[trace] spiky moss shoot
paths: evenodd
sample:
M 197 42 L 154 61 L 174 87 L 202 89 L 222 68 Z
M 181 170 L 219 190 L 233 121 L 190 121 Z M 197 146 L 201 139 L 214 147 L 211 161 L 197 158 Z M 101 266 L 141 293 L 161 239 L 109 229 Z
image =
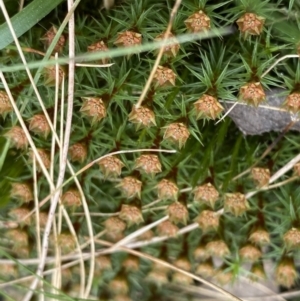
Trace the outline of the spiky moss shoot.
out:
M 215 269 L 211 260 L 207 260 L 209 261 L 203 262 L 198 264 L 196 268 L 195 273 L 200 276 L 207 278 L 213 277 L 215 274 Z
M 167 35 L 166 33 L 162 33 L 158 35 L 154 40 L 159 42 L 165 39 L 166 38 L 170 40 L 172 44 L 168 45 L 164 47 L 163 54 L 167 57 L 176 57 L 177 54 L 180 48 L 180 43 L 179 45 L 178 41 L 172 33 L 170 33 Z M 160 50 L 156 51 L 159 52 L 159 51 Z
M 241 87 L 239 93 L 239 100 L 240 100 L 250 105 L 252 105 L 256 107 L 260 105 L 261 103 L 265 101 L 266 97 L 266 95 L 262 86 L 260 82 L 249 82 Z
M 68 233 L 62 233 L 57 236 L 57 240 L 56 242 L 61 249 L 62 253 L 65 254 L 69 253 L 75 250 L 76 246 L 76 244 L 75 239 L 73 235 Z
M 263 280 L 267 279 L 266 273 L 265 272 L 264 267 L 262 262 L 256 262 L 251 266 L 249 278 L 251 278 L 249 279 L 255 282 L 263 281 Z
M 8 96 L 6 92 L 0 90 L 0 115 L 3 115 L 5 117 L 7 114 L 8 113 L 13 111 L 13 108 L 10 101 Z
M 243 247 L 239 250 L 239 254 L 242 261 L 254 262 L 259 260 L 261 258 L 262 254 L 261 250 L 255 246 L 250 244 L 247 245 Z
M 229 212 L 236 216 L 236 217 L 241 215 L 247 211 L 249 207 L 249 205 L 246 198 L 244 194 L 238 193 L 228 193 L 226 194 L 225 195 L 224 206 L 224 210 L 227 212 Z
M 119 47 L 129 47 L 141 45 L 142 41 L 142 35 L 139 33 L 132 31 L 126 31 L 118 33 L 118 36 L 114 43 L 116 45 Z
M 107 116 L 107 112 L 106 107 L 102 99 L 101 98 L 93 97 L 85 97 L 87 98 L 82 98 L 83 102 L 80 112 L 88 119 L 89 119 L 92 125 L 99 122 Z
M 300 177 L 300 162 L 296 164 L 295 164 L 293 168 L 293 171 L 294 175 Z
M 177 234 L 179 230 L 179 229 L 175 224 L 168 220 L 161 223 L 157 226 L 157 232 L 158 236 L 162 236 L 175 237 Z
M 222 268 L 219 268 L 215 273 L 214 277 L 219 284 L 223 286 L 229 284 L 229 283 L 233 283 L 234 279 L 235 279 L 234 274 L 232 271 L 228 271 Z
M 192 278 L 187 275 L 183 274 L 180 272 L 174 272 L 172 275 L 172 283 L 179 284 L 186 286 L 192 285 L 193 283 L 193 278 Z
M 186 142 L 190 135 L 190 133 L 187 127 L 187 126 L 182 123 L 172 123 L 162 129 L 164 129 L 164 134 L 163 138 L 164 140 L 176 145 L 180 149 L 184 146 Z
M 268 231 L 263 228 L 259 227 L 258 228 L 254 228 L 251 232 L 248 239 L 251 243 L 255 245 L 260 246 L 266 245 L 270 243 L 270 235 Z
M 69 190 L 65 192 L 62 196 L 62 202 L 64 206 L 66 206 L 74 208 L 81 206 L 81 197 L 80 192 L 76 189 L 69 189 Z
M 173 223 L 178 224 L 180 223 L 186 225 L 187 222 L 189 217 L 188 209 L 187 209 L 186 205 L 180 202 L 173 202 L 172 204 L 168 206 L 167 211 L 168 217 L 169 215 L 169 220 Z
M 31 225 L 32 221 L 30 217 L 29 217 L 25 219 L 24 218 L 29 215 L 30 211 L 28 208 L 23 207 L 19 207 L 17 208 L 11 209 L 8 214 L 11 218 L 19 223 L 20 223 L 21 226 L 30 225 Z
M 10 192 L 10 196 L 22 202 L 23 203 L 28 203 L 34 199 L 33 195 L 32 188 L 29 184 L 25 183 L 12 183 L 11 185 L 12 187 Z
M 122 266 L 126 272 L 138 272 L 140 268 L 140 265 L 139 258 L 135 256 L 129 255 L 128 256 L 124 261 L 123 260 Z
M 162 200 L 166 200 L 171 199 L 169 200 L 177 201 L 178 195 L 179 190 L 177 186 L 174 182 L 167 179 L 162 179 L 156 186 L 158 198 Z
M 224 241 L 222 240 L 214 240 L 209 242 L 208 242 L 205 247 L 206 250 L 209 255 L 210 253 L 210 256 L 214 256 L 222 258 L 227 256 L 230 255 L 230 252 L 228 247 Z
M 289 230 L 284 234 L 283 239 L 285 244 L 288 249 L 299 248 L 300 246 L 300 229 L 298 228 L 293 228 Z
M 260 188 L 264 186 L 268 185 L 270 178 L 270 170 L 267 168 L 261 168 L 257 167 L 251 169 L 251 176 L 257 187 L 258 188 Z
M 10 130 L 6 132 L 4 136 L 9 140 L 10 140 L 11 146 L 17 149 L 24 150 L 26 150 L 28 146 L 28 141 L 26 136 L 25 133 L 21 127 L 17 126 L 13 126 Z
M 48 49 L 54 38 L 57 33 L 57 28 L 54 26 L 52 26 L 45 34 L 40 40 L 44 43 L 46 49 Z M 52 53 L 62 53 L 66 40 L 64 35 L 62 34 L 59 38 L 59 39 L 56 45 L 55 45 Z
M 215 231 L 218 229 L 219 225 L 219 219 L 220 215 L 215 212 L 210 210 L 203 210 L 197 217 L 195 220 L 195 223 L 196 221 L 203 232 Z
M 196 117 L 196 119 L 206 119 L 210 120 L 210 119 L 214 120 L 220 116 L 224 109 L 223 107 L 218 101 L 216 97 L 207 94 L 203 94 L 193 105 L 194 105 L 194 110 Z
M 259 35 L 262 33 L 264 24 L 266 19 L 253 13 L 249 13 L 247 12 L 241 17 L 236 21 L 237 24 L 241 33 L 247 36 L 248 35 Z
M 111 294 L 116 295 L 124 294 L 124 295 L 128 294 L 129 290 L 129 288 L 127 280 L 122 276 L 117 276 L 113 279 L 112 279 L 108 285 L 109 289 L 111 293 Z
M 283 286 L 289 288 L 295 285 L 296 280 L 298 277 L 296 267 L 293 259 L 288 257 L 284 257 L 279 262 L 275 272 L 275 277 L 276 281 L 278 284 Z
M 162 167 L 159 159 L 157 155 L 149 154 L 144 154 L 146 155 L 142 155 L 135 160 L 134 168 L 140 171 L 145 174 L 149 175 L 152 177 L 153 177 L 158 173 L 162 171 Z
M 142 182 L 137 179 L 137 178 L 130 176 L 123 178 L 118 185 L 115 186 L 118 188 L 119 188 L 124 196 L 124 197 L 129 198 L 137 197 L 140 198 L 141 196 L 141 194 Z
M 198 186 L 193 189 L 194 197 L 194 201 L 196 202 L 203 203 L 211 207 L 212 208 L 214 208 L 216 202 L 219 198 L 219 193 L 214 186 L 210 183 L 206 183 L 206 184 Z
M 39 148 L 38 147 L 37 152 L 41 158 L 42 162 L 46 169 L 49 169 L 51 164 L 50 157 L 50 153 L 46 150 Z M 30 150 L 29 153 L 29 161 L 32 162 L 35 155 L 34 154 L 32 150 Z M 37 166 L 37 170 L 40 171 L 42 170 L 36 158 Z
M 196 33 L 205 31 L 210 30 L 211 27 L 210 20 L 209 16 L 205 14 L 202 10 L 201 10 L 197 12 L 188 17 L 184 22 L 189 32 Z
M 51 129 L 44 114 L 36 114 L 28 121 L 30 121 L 29 126 L 29 130 L 35 134 L 39 135 L 45 138 L 47 138 L 47 137 L 51 131 Z
M 7 238 L 13 242 L 14 247 L 18 248 L 19 247 L 27 247 L 29 244 L 29 238 L 27 232 L 18 228 L 16 229 L 11 229 L 7 231 L 6 230 L 5 237 Z
M 123 232 L 126 228 L 126 224 L 123 220 L 118 217 L 113 216 L 108 218 L 107 218 L 105 222 L 104 223 L 105 230 L 109 233 L 123 233 Z
M 293 113 L 299 113 L 300 109 L 300 93 L 297 92 L 289 94 L 285 100 L 284 104 L 283 104 L 285 108 L 289 111 Z
M 135 124 L 136 126 L 136 130 L 138 130 L 142 128 L 148 128 L 154 126 L 156 126 L 155 117 L 155 115 L 153 111 L 147 107 L 141 106 L 138 108 L 137 108 L 134 106 L 128 117 L 129 117 L 129 121 Z
M 194 251 L 193 254 L 195 261 L 206 261 L 210 256 L 210 254 L 208 254 L 207 249 L 206 249 L 204 244 L 200 244 Z
M 99 167 L 105 178 L 106 179 L 111 178 L 115 178 L 121 175 L 122 168 L 125 166 L 121 160 L 118 157 L 114 156 L 109 156 L 102 159 L 98 162 Z
M 45 82 L 44 83 L 45 86 L 52 87 L 56 86 L 56 66 L 45 66 L 45 67 L 43 70 L 43 74 Z M 60 88 L 62 83 L 62 82 L 65 77 L 66 79 L 66 73 L 63 67 L 59 66 L 58 69 L 58 83 Z
M 136 206 L 123 204 L 121 208 L 121 210 L 119 216 L 122 220 L 126 222 L 127 226 L 129 227 L 133 225 L 138 225 L 143 222 L 144 222 L 143 215 L 141 209 Z
M 76 142 L 78 143 L 75 143 L 69 147 L 68 154 L 72 162 L 78 162 L 82 164 L 86 159 L 88 154 L 88 151 L 87 146 L 85 143 L 81 142 Z
M 175 81 L 177 76 L 175 72 L 171 69 L 166 67 L 160 66 L 158 66 L 153 78 L 153 82 L 156 87 L 166 87 L 175 86 Z
M 109 49 L 103 40 L 101 40 L 92 44 L 87 47 L 87 51 L 91 53 L 94 52 L 108 52 L 109 50 Z M 101 59 L 102 64 L 107 64 L 109 62 L 109 58 L 107 57 Z

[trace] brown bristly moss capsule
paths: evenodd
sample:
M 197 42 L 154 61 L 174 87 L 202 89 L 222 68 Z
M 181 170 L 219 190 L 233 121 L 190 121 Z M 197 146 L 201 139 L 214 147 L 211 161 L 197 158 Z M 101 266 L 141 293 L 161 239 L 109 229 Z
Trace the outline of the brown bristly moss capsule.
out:
M 168 206 L 167 211 L 168 216 L 170 221 L 176 224 L 181 223 L 185 225 L 186 225 L 189 215 L 187 207 L 183 203 L 179 202 L 173 202 L 172 204 Z
M 296 267 L 293 258 L 285 257 L 280 260 L 280 261 L 276 269 L 275 275 L 276 281 L 278 284 L 288 288 L 292 287 L 295 283 L 295 282 L 298 277 Z
M 134 168 L 139 170 L 144 173 L 153 177 L 153 176 L 162 171 L 162 169 L 160 161 L 157 155 L 151 154 L 144 154 L 146 155 L 142 155 L 135 160 L 135 163 Z
M 107 112 L 106 107 L 102 99 L 101 98 L 93 97 L 86 97 L 81 99 L 84 101 L 80 110 L 84 116 L 91 120 L 92 125 L 100 121 L 106 117 L 107 116 Z
M 213 277 L 215 273 L 215 269 L 211 260 L 207 260 L 209 261 L 202 262 L 197 265 L 195 273 L 203 277 L 208 278 Z
M 174 237 L 176 236 L 179 229 L 175 224 L 168 220 L 161 223 L 157 226 L 157 232 L 159 236 L 163 236 Z
M 108 218 L 107 219 L 104 223 L 105 228 L 108 233 L 122 233 L 126 228 L 126 223 L 118 217 L 114 216 Z
M 68 233 L 62 233 L 57 236 L 57 242 L 56 242 L 61 249 L 61 250 L 63 254 L 69 253 L 75 250 L 76 246 L 76 244 L 75 239 L 73 235 Z
M 101 40 L 92 44 L 87 47 L 87 51 L 91 53 L 92 52 L 108 52 L 109 50 L 107 46 L 103 40 Z M 109 58 L 107 57 L 105 57 L 101 59 L 102 64 L 107 64 L 109 62 Z
M 270 178 L 270 170 L 267 168 L 262 168 L 256 167 L 251 169 L 251 176 L 254 181 L 256 184 L 258 188 L 260 188 L 264 186 L 268 185 Z
M 190 32 L 195 33 L 201 32 L 209 30 L 211 26 L 210 22 L 210 18 L 201 10 L 197 12 L 188 17 L 184 22 L 187 28 Z
M 129 177 L 124 177 L 116 187 L 120 189 L 125 197 L 128 198 L 138 197 L 139 199 L 141 196 L 141 194 L 142 182 L 135 178 L 136 177 L 127 176 Z
M 21 226 L 28 225 L 30 225 L 32 221 L 30 217 L 29 217 L 24 220 L 24 219 L 30 212 L 31 211 L 27 208 L 22 207 L 18 207 L 18 208 L 11 209 L 8 214 L 10 216 L 16 221 L 20 223 Z
M 86 144 L 81 142 L 77 142 L 70 146 L 68 152 L 70 159 L 73 162 L 78 162 L 82 164 L 86 159 L 88 154 L 88 150 Z
M 27 247 L 28 245 L 28 235 L 26 231 L 22 230 L 19 228 L 15 229 L 11 229 L 7 231 L 6 231 L 5 235 L 8 239 L 13 241 L 15 247 L 23 247 L 23 246 Z
M 176 284 L 180 284 L 185 286 L 192 285 L 193 283 L 193 278 L 190 277 L 190 276 L 183 274 L 180 272 L 174 272 L 172 276 L 172 282 Z
M 50 161 L 50 156 L 49 152 L 43 149 L 38 148 L 37 151 L 46 169 L 49 169 L 50 167 L 51 162 Z M 32 150 L 30 150 L 29 155 L 30 160 L 32 163 L 34 154 Z M 41 168 L 36 158 L 37 168 L 38 169 L 36 170 L 41 171 Z
M 52 87 L 56 85 L 56 66 L 45 66 L 43 72 L 44 77 L 45 81 L 44 84 L 47 86 Z M 62 82 L 66 75 L 65 71 L 63 67 L 59 66 L 58 69 L 58 82 L 60 88 L 62 83 Z
M 210 120 L 210 119 L 214 120 L 220 116 L 224 109 L 222 105 L 219 102 L 216 97 L 207 94 L 203 94 L 193 105 L 194 105 L 195 115 L 196 113 L 196 119 L 206 119 Z
M 62 196 L 62 204 L 69 207 L 77 207 L 81 206 L 81 197 L 80 192 L 76 189 L 69 189 L 69 190 L 65 192 Z
M 176 57 L 177 54 L 180 48 L 180 43 L 179 45 L 178 41 L 172 33 L 169 33 L 167 36 L 165 32 L 160 34 L 153 40 L 159 42 L 165 39 L 166 38 L 170 40 L 172 44 L 168 45 L 164 47 L 163 54 L 167 57 Z
M 210 256 L 207 251 L 204 244 L 201 244 L 194 250 L 193 255 L 195 260 L 198 261 L 206 261 Z
M 300 110 L 300 94 L 299 92 L 296 92 L 289 94 L 285 100 L 284 104 L 283 104 L 285 108 L 289 111 L 293 113 L 298 113 Z
M 249 207 L 249 205 L 246 198 L 244 194 L 238 193 L 227 193 L 225 196 L 224 206 L 224 210 L 231 213 L 236 216 L 240 216 L 241 215 L 247 211 Z
M 139 258 L 135 256 L 130 255 L 123 261 L 122 266 L 125 270 L 127 272 L 135 272 L 139 271 L 140 266 L 139 259 Z
M 105 178 L 115 178 L 121 175 L 121 171 L 124 166 L 125 166 L 121 160 L 115 156 L 109 156 L 102 159 L 98 162 L 99 167 Z
M 57 32 L 57 28 L 54 26 L 52 26 L 45 34 L 40 40 L 43 42 L 46 48 L 50 48 L 49 47 L 53 40 Z M 53 52 L 61 53 L 65 44 L 66 40 L 64 35 L 62 34 L 59 38 L 59 39 L 53 50 Z
M 291 249 L 295 248 L 299 248 L 300 246 L 300 229 L 298 228 L 292 228 L 286 232 L 283 237 L 284 242 L 287 248 Z
M 203 210 L 197 217 L 195 220 L 195 223 L 196 221 L 203 232 L 207 232 L 212 230 L 215 231 L 218 229 L 219 225 L 219 219 L 220 215 L 213 211 L 209 210 Z
M 154 83 L 156 87 L 164 87 L 175 86 L 175 81 L 177 76 L 175 72 L 171 69 L 166 67 L 160 66 L 158 66 L 153 78 L 153 83 Z
M 242 260 L 244 261 L 253 262 L 257 261 L 261 258 L 262 254 L 261 250 L 255 246 L 250 244 L 247 244 L 247 245 L 243 247 L 239 250 L 239 254 Z
M 246 35 L 260 35 L 262 32 L 265 21 L 265 18 L 264 18 L 253 13 L 246 13 L 239 18 L 236 22 L 239 28 L 240 32 Z
M 250 105 L 252 105 L 256 107 L 260 105 L 261 103 L 265 101 L 266 97 L 266 95 L 262 86 L 260 82 L 249 82 L 241 87 L 239 93 L 239 100 L 240 100 Z
M 266 279 L 267 279 L 266 273 L 265 272 L 264 267 L 262 262 L 257 262 L 253 264 L 250 270 L 250 274 L 251 273 L 249 276 L 250 280 L 254 281 L 255 282 L 262 281 Z
M 142 41 L 142 35 L 139 33 L 132 31 L 126 31 L 118 33 L 118 36 L 114 43 L 116 45 L 119 47 L 129 47 L 141 45 Z
M 28 141 L 26 137 L 25 133 L 21 127 L 17 126 L 13 126 L 8 132 L 6 132 L 4 136 L 11 141 L 11 146 L 16 148 L 17 149 L 23 150 L 27 149 L 28 145 Z
M 32 189 L 27 183 L 13 183 L 11 184 L 12 188 L 10 194 L 11 197 L 21 201 L 21 202 L 26 203 L 27 203 L 33 200 L 34 199 Z
M 212 256 L 214 256 L 222 258 L 229 255 L 230 253 L 229 249 L 225 242 L 222 240 L 214 240 L 212 241 L 207 243 L 205 247 L 206 251 Z
M 127 294 L 129 290 L 128 284 L 125 278 L 121 276 L 118 276 L 113 279 L 112 279 L 108 285 L 111 293 L 114 295 Z
M 214 208 L 216 202 L 219 198 L 219 193 L 214 186 L 211 183 L 207 183 L 196 187 L 193 189 L 194 197 L 194 201 L 196 202 L 203 203 L 211 207 L 212 208 Z
M 300 162 L 296 164 L 295 164 L 293 168 L 294 175 L 300 177 Z
M 51 129 L 44 114 L 37 114 L 30 118 L 29 129 L 32 132 L 45 138 L 47 138 L 47 137 L 51 131 Z
M 126 222 L 127 226 L 129 227 L 133 225 L 137 225 L 143 222 L 144 221 L 141 209 L 136 206 L 123 204 L 121 208 L 121 210 L 119 216 L 122 220 Z
M 8 96 L 6 92 L 0 90 L 0 114 L 5 116 L 8 113 L 13 111 L 13 108 L 10 101 Z
M 190 133 L 187 127 L 187 126 L 182 123 L 172 123 L 162 129 L 164 129 L 164 134 L 163 139 L 171 143 L 176 145 L 181 149 L 185 144 L 190 135 Z
M 129 121 L 135 124 L 136 126 L 136 130 L 138 130 L 141 128 L 148 128 L 154 126 L 156 126 L 155 117 L 155 115 L 153 111 L 147 107 L 141 106 L 138 108 L 137 108 L 134 106 L 128 117 L 129 117 Z
M 270 243 L 270 235 L 268 231 L 261 227 L 257 227 L 259 228 L 254 228 L 249 236 L 248 240 L 252 243 L 259 246 L 262 246 Z
M 166 200 L 171 199 L 169 200 L 177 201 L 178 195 L 179 190 L 176 184 L 172 181 L 166 179 L 162 179 L 156 186 L 158 197 L 158 198 L 162 200 Z

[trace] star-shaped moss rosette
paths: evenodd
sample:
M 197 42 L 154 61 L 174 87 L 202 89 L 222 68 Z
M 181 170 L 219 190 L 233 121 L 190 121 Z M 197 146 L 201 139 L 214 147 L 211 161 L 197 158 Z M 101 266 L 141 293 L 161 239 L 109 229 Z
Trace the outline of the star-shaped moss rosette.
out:
M 26 136 L 25 133 L 21 127 L 17 126 L 13 126 L 11 129 L 4 134 L 5 137 L 10 140 L 11 147 L 15 147 L 16 149 L 25 150 L 27 149 L 28 145 L 28 141 Z
M 215 231 L 218 229 L 219 225 L 219 220 L 220 216 L 216 212 L 209 210 L 203 210 L 197 217 L 195 220 L 199 225 L 200 229 L 204 232 L 207 232 L 212 230 Z
M 264 90 L 260 82 L 249 82 L 241 87 L 239 93 L 239 100 L 240 100 L 250 105 L 252 105 L 256 107 L 260 105 L 261 103 L 265 101 L 266 97 L 266 95 Z
M 246 35 L 259 35 L 262 33 L 264 24 L 265 22 L 265 18 L 257 15 L 253 13 L 245 13 L 244 15 L 239 18 L 236 22 L 239 28 L 240 32 Z
M 251 169 L 251 176 L 257 187 L 258 188 L 260 188 L 269 184 L 270 176 L 270 170 L 267 168 L 265 168 L 255 167 Z
M 80 192 L 76 189 L 68 189 L 62 196 L 62 201 L 63 205 L 64 205 L 68 207 L 72 207 L 73 208 L 81 206 L 81 197 Z
M 179 189 L 175 183 L 174 182 L 167 179 L 162 179 L 156 186 L 158 197 L 159 199 L 164 200 L 171 199 L 169 200 L 177 201 Z
M 80 110 L 81 113 L 91 121 L 92 125 L 100 121 L 104 118 L 106 117 L 107 113 L 105 105 L 102 99 L 98 97 L 89 97 L 85 98 L 82 98 L 83 102 L 83 104 Z
M 176 77 L 177 77 L 176 73 L 171 69 L 166 67 L 160 66 L 158 66 L 153 78 L 153 83 L 154 83 L 156 87 L 166 87 L 175 86 Z
M 186 142 L 190 135 L 190 133 L 186 125 L 182 123 L 172 123 L 163 128 L 164 130 L 164 135 L 163 137 L 164 141 L 170 142 L 171 144 L 175 144 L 180 149 L 184 146 Z
M 98 162 L 99 168 L 100 166 L 101 171 L 106 179 L 109 178 L 115 178 L 121 175 L 122 168 L 125 166 L 121 160 L 118 157 L 114 156 L 109 156 L 102 159 Z
M 131 176 L 126 176 L 128 177 L 124 177 L 116 187 L 120 189 L 121 190 L 124 197 L 129 198 L 137 197 L 140 198 L 141 196 L 141 194 L 142 182 L 136 178 Z
M 300 229 L 298 228 L 292 228 L 286 232 L 283 237 L 284 242 L 287 247 L 287 248 L 291 249 L 298 248 L 300 247 Z
M 287 110 L 295 114 L 300 112 L 300 93 L 296 92 L 293 93 L 289 94 L 285 100 L 285 101 L 283 105 Z
M 32 132 L 45 138 L 47 138 L 47 137 L 51 131 L 51 129 L 44 114 L 37 114 L 30 118 L 29 129 Z
M 109 50 L 109 49 L 103 40 L 101 40 L 92 44 L 87 47 L 87 51 L 90 53 L 97 52 L 108 52 Z M 105 57 L 100 60 L 102 63 L 103 64 L 107 64 L 109 62 L 109 58 L 107 57 Z
M 12 186 L 10 194 L 11 197 L 21 201 L 23 203 L 27 203 L 34 200 L 33 195 L 32 188 L 29 184 L 25 183 L 12 183 L 11 186 Z
M 1 115 L 5 116 L 8 113 L 14 110 L 13 109 L 13 108 L 10 101 L 8 96 L 6 92 L 0 90 L 0 115 Z
M 135 160 L 134 168 L 139 170 L 143 173 L 152 176 L 150 177 L 154 177 L 156 174 L 161 172 L 162 171 L 162 167 L 159 159 L 157 155 L 151 154 L 146 154 L 142 155 Z
M 40 40 L 44 43 L 45 47 L 48 49 L 54 38 L 57 33 L 57 28 L 54 26 L 52 26 L 45 34 Z M 54 46 L 53 53 L 62 53 L 66 42 L 66 39 L 64 35 L 62 34 L 59 38 L 59 39 L 56 45 Z
M 275 276 L 276 282 L 280 285 L 282 285 L 288 288 L 292 287 L 295 283 L 298 276 L 297 270 L 294 262 L 293 258 L 287 257 L 283 257 L 280 261 L 277 267 L 275 272 Z
M 119 216 L 122 220 L 126 222 L 127 226 L 129 227 L 133 225 L 138 225 L 144 221 L 143 216 L 141 209 L 134 205 L 128 204 L 123 204 L 121 208 L 121 210 Z
M 134 106 L 128 117 L 129 117 L 129 121 L 135 124 L 136 126 L 136 130 L 138 130 L 142 128 L 148 128 L 154 126 L 156 126 L 155 117 L 155 115 L 153 111 L 149 108 L 142 106 L 141 106 L 137 108 Z
M 261 250 L 257 247 L 251 244 L 247 244 L 246 246 L 242 247 L 239 251 L 239 253 L 241 260 L 249 262 L 255 262 L 259 260 L 261 258 L 262 254 Z
M 224 109 L 222 105 L 218 102 L 217 98 L 208 94 L 203 94 L 194 104 L 194 110 L 196 117 L 196 119 L 208 119 L 208 120 L 212 119 L 214 120 L 220 116 Z
M 197 33 L 209 30 L 211 26 L 211 24 L 209 16 L 205 14 L 202 10 L 199 11 L 189 16 L 184 22 L 188 30 L 189 31 L 193 33 Z
M 187 222 L 189 218 L 189 215 L 187 207 L 183 203 L 179 202 L 173 202 L 173 203 L 169 205 L 167 209 L 167 213 L 169 217 L 169 220 L 173 223 L 178 224 L 180 223 L 186 225 Z
M 201 185 L 197 186 L 193 189 L 194 197 L 194 201 L 196 202 L 203 203 L 211 207 L 212 208 L 214 208 L 215 204 L 219 198 L 219 193 L 214 186 L 210 183 L 208 183 Z
M 170 33 L 167 35 L 166 33 L 162 33 L 155 37 L 154 41 L 160 42 L 167 38 L 169 40 L 171 40 L 172 44 L 170 45 L 166 45 L 164 48 L 163 54 L 167 57 L 176 57 L 177 54 L 180 48 L 180 43 L 179 45 L 178 41 L 172 33 Z M 157 52 L 159 51 L 158 49 Z
M 224 208 L 225 212 L 229 212 L 236 216 L 239 216 L 246 212 L 249 208 L 249 205 L 247 200 L 244 194 L 240 193 L 227 193 L 226 195 L 225 193 Z
M 179 228 L 172 222 L 168 220 L 161 223 L 157 226 L 157 230 L 158 236 L 162 236 L 175 237 L 177 234 L 179 230 Z
M 88 150 L 86 144 L 83 142 L 79 142 L 72 144 L 69 148 L 68 155 L 69 153 L 70 160 L 74 162 L 78 162 L 82 164 L 86 159 L 88 154 Z

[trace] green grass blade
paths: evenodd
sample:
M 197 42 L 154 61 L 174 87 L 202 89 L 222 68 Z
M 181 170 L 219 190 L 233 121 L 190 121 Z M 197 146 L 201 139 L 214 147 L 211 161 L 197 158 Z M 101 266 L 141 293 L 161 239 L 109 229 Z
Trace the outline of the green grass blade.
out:
M 11 18 L 11 21 L 18 38 L 22 35 L 36 24 L 62 2 L 64 0 L 53 0 L 49 1 L 41 0 L 34 0 L 22 10 L 17 14 Z M 13 42 L 13 38 L 11 34 L 7 24 L 5 23 L 0 26 L 0 50 L 4 48 Z

